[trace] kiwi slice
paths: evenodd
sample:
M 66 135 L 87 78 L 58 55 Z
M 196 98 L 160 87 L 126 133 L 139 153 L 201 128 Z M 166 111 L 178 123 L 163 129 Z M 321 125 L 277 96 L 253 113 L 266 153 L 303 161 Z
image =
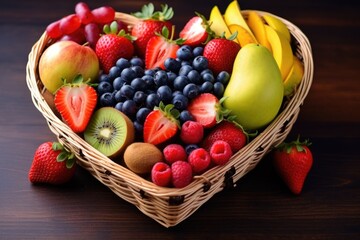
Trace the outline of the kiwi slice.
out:
M 122 153 L 128 145 L 134 141 L 134 127 L 132 122 L 125 114 L 118 110 L 114 108 L 110 107 L 103 107 L 95 111 L 90 120 L 84 133 L 84 137 L 85 141 L 89 143 L 93 147 L 98 150 L 102 153 L 110 158 L 114 158 Z

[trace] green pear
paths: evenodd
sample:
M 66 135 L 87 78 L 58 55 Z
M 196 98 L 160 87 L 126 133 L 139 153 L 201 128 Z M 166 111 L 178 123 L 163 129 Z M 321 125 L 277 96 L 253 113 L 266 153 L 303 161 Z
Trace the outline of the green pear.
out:
M 280 109 L 283 99 L 283 93 L 284 89 L 281 74 L 278 66 L 271 52 L 265 46 L 253 43 L 246 45 L 240 49 L 234 62 L 232 74 L 224 93 L 224 107 L 231 110 L 231 114 L 235 116 L 235 120 L 247 130 L 257 130 L 266 126 L 275 118 Z

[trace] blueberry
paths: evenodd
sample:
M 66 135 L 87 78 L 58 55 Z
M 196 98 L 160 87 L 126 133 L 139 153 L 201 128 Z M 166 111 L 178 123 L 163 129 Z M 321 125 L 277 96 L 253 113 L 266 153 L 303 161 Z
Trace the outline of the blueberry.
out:
M 130 62 L 131 66 L 138 66 L 142 68 L 146 67 L 144 66 L 144 62 L 141 58 L 137 57 L 134 57 L 130 59 Z
M 120 70 L 122 70 L 131 66 L 130 62 L 126 59 L 125 58 L 121 58 L 117 60 L 116 65 L 116 66 L 120 68 Z
M 144 71 L 144 75 L 148 75 L 154 77 L 155 75 L 155 73 L 156 71 L 152 69 L 147 69 Z
M 113 88 L 112 84 L 109 82 L 103 81 L 99 83 L 97 87 L 97 92 L 100 97 L 103 93 L 109 93 L 113 92 L 114 89 Z
M 203 81 L 206 82 L 214 83 L 215 82 L 215 78 L 214 78 L 213 74 L 209 73 L 204 73 L 202 76 Z
M 123 85 L 120 90 L 121 96 L 126 98 L 127 99 L 132 99 L 134 95 L 135 91 L 134 88 L 129 85 Z
M 193 70 L 193 67 L 189 65 L 183 65 L 180 69 L 178 75 L 181 76 L 187 76 L 188 73 L 192 70 Z
M 133 97 L 134 102 L 139 106 L 145 103 L 147 95 L 142 91 L 136 91 Z
M 160 70 L 156 72 L 154 77 L 154 81 L 155 85 L 159 87 L 160 86 L 167 85 L 168 77 L 166 72 L 162 70 Z
M 131 69 L 134 70 L 134 71 L 136 75 L 136 77 L 142 77 L 144 74 L 144 69 L 142 67 L 138 66 L 132 66 Z
M 200 92 L 203 93 L 210 93 L 213 89 L 213 84 L 211 82 L 207 81 L 203 83 L 200 87 Z
M 219 82 L 221 82 L 225 87 L 228 83 L 230 78 L 230 74 L 226 71 L 221 71 L 217 76 L 216 80 Z
M 133 90 L 136 90 L 145 91 L 147 87 L 147 83 L 141 78 L 136 78 L 132 80 L 130 85 L 135 89 Z
M 185 146 L 185 150 L 188 156 L 193 150 L 194 150 L 198 148 L 199 148 L 199 146 L 195 144 L 190 144 Z
M 159 96 L 155 93 L 152 93 L 148 95 L 146 99 L 146 107 L 150 109 L 154 109 L 154 107 L 159 105 L 160 101 L 160 100 Z
M 184 96 L 184 95 L 180 93 L 181 94 L 174 95 L 174 96 L 171 102 L 175 107 L 177 109 L 180 111 L 185 110 L 187 108 L 188 102 L 188 98 Z
M 222 97 L 224 93 L 224 89 L 225 89 L 223 84 L 219 82 L 215 82 L 213 87 L 214 87 L 213 91 L 214 95 L 218 98 L 221 98 Z
M 201 77 L 202 76 L 206 73 L 208 73 L 212 75 L 213 75 L 213 73 L 211 69 L 208 68 L 203 70 L 200 72 Z
M 113 94 L 109 92 L 107 92 L 103 93 L 100 97 L 100 105 L 104 107 L 109 106 L 114 106 L 115 104 L 115 100 Z
M 113 84 L 113 88 L 116 90 L 120 90 L 121 87 L 125 84 L 126 84 L 126 81 L 122 78 L 120 77 L 118 77 L 114 79 Z
M 153 88 L 155 85 L 154 81 L 154 77 L 150 75 L 145 75 L 141 78 L 145 81 L 147 88 Z
M 126 97 L 122 96 L 122 94 L 120 90 L 118 91 L 116 91 L 114 97 L 116 102 L 119 103 L 117 102 L 122 102 L 126 100 Z
M 129 118 L 133 119 L 134 118 L 137 111 L 137 107 L 135 102 L 133 100 L 129 99 L 129 100 L 124 101 L 122 107 L 122 112 L 126 114 Z
M 123 102 L 117 102 L 115 106 L 116 109 L 120 111 L 122 111 Z
M 183 60 L 182 62 L 181 60 L 181 66 L 187 65 L 192 66 L 192 64 L 191 60 L 187 61 Z
M 178 58 L 183 61 L 184 60 L 189 60 L 193 58 L 192 48 L 191 47 L 187 45 L 185 45 L 181 46 L 177 51 L 176 54 L 177 58 Z
M 181 65 L 180 61 L 177 60 L 173 58 L 167 58 L 164 63 L 164 65 L 166 69 L 166 70 L 176 73 L 178 72 L 181 66 Z
M 148 115 L 152 110 L 148 108 L 144 107 L 143 107 L 139 109 L 136 114 L 136 121 L 137 121 L 142 124 L 142 122 L 143 124 L 145 120 Z
M 192 115 L 191 114 L 188 110 L 184 110 L 180 112 L 180 117 L 179 117 L 181 122 L 183 123 L 190 120 L 194 120 Z
M 110 68 L 108 75 L 110 79 L 115 79 L 115 78 L 120 76 L 122 70 L 118 67 L 116 66 L 114 66 Z
M 101 74 L 99 77 L 99 82 L 111 82 L 111 78 L 106 74 Z
M 203 70 L 208 68 L 208 59 L 206 57 L 202 56 L 198 56 L 194 58 L 193 62 L 192 66 L 193 64 L 194 69 L 195 69 L 201 72 L 202 70 L 203 72 Z
M 133 122 L 135 131 L 137 136 L 142 136 L 143 134 L 143 124 L 140 123 L 136 121 Z
M 173 86 L 175 90 L 179 90 L 182 91 L 185 86 L 189 83 L 189 81 L 188 77 L 184 76 L 177 76 L 174 81 L 173 84 Z
M 163 101 L 165 103 L 169 103 L 171 101 L 172 97 L 172 92 L 171 88 L 167 85 L 162 85 L 164 86 L 160 86 L 157 90 L 157 94 L 159 97 L 160 101 Z
M 177 74 L 173 72 L 167 72 L 168 80 L 168 85 L 173 85 L 173 83 L 175 79 L 177 76 Z
M 194 57 L 201 56 L 203 53 L 204 48 L 199 46 L 197 48 L 196 46 L 193 50 L 193 55 Z
M 194 70 L 189 71 L 187 75 L 188 78 L 190 82 L 194 83 L 195 84 L 200 84 L 201 82 L 201 77 L 198 71 L 193 69 Z
M 199 95 L 199 88 L 196 84 L 192 83 L 187 84 L 184 88 L 183 91 L 184 96 L 185 96 L 190 99 L 192 99 Z
M 130 67 L 128 68 L 123 69 L 121 73 L 121 77 L 128 83 L 130 83 L 132 79 L 133 80 L 136 76 L 136 72 Z

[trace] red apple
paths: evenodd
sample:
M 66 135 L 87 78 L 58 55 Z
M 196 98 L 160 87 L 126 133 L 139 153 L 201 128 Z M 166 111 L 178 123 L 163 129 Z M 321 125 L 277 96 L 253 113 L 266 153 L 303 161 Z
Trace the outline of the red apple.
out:
M 99 61 L 96 54 L 90 47 L 81 45 L 72 41 L 60 41 L 51 45 L 45 50 L 40 58 L 39 65 L 39 72 L 40 78 L 46 89 L 54 94 L 58 88 L 62 86 L 64 78 L 67 82 L 71 82 L 74 79 L 76 75 L 81 74 L 85 80 L 91 79 L 91 83 L 97 80 L 99 73 Z

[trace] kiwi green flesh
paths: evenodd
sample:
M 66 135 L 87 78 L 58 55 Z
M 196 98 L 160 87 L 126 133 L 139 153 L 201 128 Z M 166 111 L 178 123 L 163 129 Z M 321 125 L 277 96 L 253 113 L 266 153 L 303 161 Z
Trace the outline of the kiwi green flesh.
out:
M 90 120 L 86 129 L 84 133 L 84 137 L 85 141 L 89 143 L 93 147 L 98 150 L 105 155 L 111 158 L 119 155 L 123 151 L 125 147 L 133 141 L 134 137 L 134 132 L 132 123 L 130 119 L 125 115 L 118 110 L 114 108 L 110 107 L 104 107 L 99 109 L 95 112 Z

